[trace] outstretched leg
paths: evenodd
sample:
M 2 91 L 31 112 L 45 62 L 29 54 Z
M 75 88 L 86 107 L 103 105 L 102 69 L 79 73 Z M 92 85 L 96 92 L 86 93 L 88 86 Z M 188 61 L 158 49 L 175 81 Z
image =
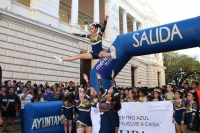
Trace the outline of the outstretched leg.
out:
M 92 59 L 92 57 L 91 53 L 82 53 L 84 54 L 79 54 L 75 56 L 65 58 L 61 58 L 57 56 L 54 57 L 61 63 L 65 61 L 73 61 L 79 59 Z
M 104 57 L 111 58 L 115 59 L 116 57 L 116 50 L 114 46 L 111 46 L 110 49 L 111 53 L 108 53 L 104 51 L 102 51 L 99 53 L 99 57 L 102 58 Z

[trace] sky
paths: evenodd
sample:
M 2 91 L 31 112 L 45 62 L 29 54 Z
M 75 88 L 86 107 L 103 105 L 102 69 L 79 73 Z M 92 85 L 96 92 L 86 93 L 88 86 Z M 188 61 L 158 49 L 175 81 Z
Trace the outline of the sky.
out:
M 146 0 L 156 12 L 159 16 L 159 20 L 161 25 L 186 19 L 198 16 L 200 16 L 200 0 Z M 186 54 L 191 56 L 196 55 L 198 55 L 199 58 L 198 59 L 200 62 L 200 48 L 198 47 L 194 48 L 193 48 L 177 51 L 181 54 Z

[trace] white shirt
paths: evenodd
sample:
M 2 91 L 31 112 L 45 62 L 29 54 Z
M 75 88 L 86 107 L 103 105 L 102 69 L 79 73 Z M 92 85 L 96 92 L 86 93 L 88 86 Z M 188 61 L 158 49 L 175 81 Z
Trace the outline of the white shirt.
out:
M 22 101 L 21 97 L 22 99 L 22 96 L 26 95 L 23 93 L 21 94 L 20 94 L 21 108 L 22 109 L 24 109 L 24 105 L 32 102 L 31 101 L 31 100 L 33 96 L 30 94 L 27 95 Z

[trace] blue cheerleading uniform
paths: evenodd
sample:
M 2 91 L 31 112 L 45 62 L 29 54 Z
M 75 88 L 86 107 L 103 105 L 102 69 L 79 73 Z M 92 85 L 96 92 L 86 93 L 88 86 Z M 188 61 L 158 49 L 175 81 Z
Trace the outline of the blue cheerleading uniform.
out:
M 194 131 L 198 132 L 199 130 L 199 122 L 198 111 L 198 107 L 196 102 L 192 102 L 194 103 L 188 103 L 188 105 L 186 107 L 186 117 L 187 129 L 190 131 Z M 190 124 L 191 122 L 193 125 L 193 126 L 191 129 Z M 195 119 L 192 119 L 193 118 Z
M 92 46 L 92 51 L 90 52 L 94 60 L 95 59 L 99 59 L 99 54 L 102 50 L 103 52 L 102 43 L 102 37 L 106 27 L 107 21 L 104 20 L 104 24 L 99 33 L 93 34 L 74 34 L 81 37 L 86 37 L 84 38 L 90 39 L 90 42 Z
M 63 113 L 65 117 L 64 121 L 65 120 L 73 120 L 73 114 L 75 107 L 75 105 L 67 102 L 66 100 L 64 103 L 63 101 L 62 110 L 63 108 Z
M 76 102 L 80 102 L 78 106 L 77 105 L 78 113 L 78 118 L 76 124 L 76 128 L 78 128 L 76 129 L 85 127 L 89 126 L 92 126 L 91 115 L 90 117 L 91 107 L 92 105 L 89 100 L 85 99 L 83 101 L 79 101 L 79 99 L 77 95 L 76 97 Z
M 96 103 L 92 106 L 98 108 L 99 108 L 99 104 L 104 103 L 105 103 L 109 104 L 109 108 L 106 110 L 100 109 L 100 119 L 101 117 L 100 124 L 100 128 L 99 133 L 115 133 L 116 123 L 115 125 L 114 118 L 113 119 L 114 115 L 109 115 L 108 113 L 109 109 L 113 106 L 113 104 L 105 100 L 100 103 Z
M 102 94 L 102 97 L 103 101 L 101 102 L 105 101 L 104 102 L 106 101 L 105 98 L 106 95 L 108 90 L 106 88 L 104 91 L 103 86 L 101 80 L 98 80 L 101 94 Z M 119 127 L 119 122 L 120 124 L 119 120 L 119 116 L 117 111 L 115 114 L 114 112 L 113 118 L 114 124 L 115 122 L 115 127 Z M 115 92 L 119 90 L 116 89 L 116 84 L 114 79 L 112 79 L 113 87 L 113 88 Z
M 186 119 L 184 119 L 185 115 L 185 104 L 184 100 L 180 99 L 181 100 L 175 100 L 174 103 L 174 116 L 175 124 L 181 125 L 181 121 L 183 120 L 185 124 L 185 122 L 184 120 Z

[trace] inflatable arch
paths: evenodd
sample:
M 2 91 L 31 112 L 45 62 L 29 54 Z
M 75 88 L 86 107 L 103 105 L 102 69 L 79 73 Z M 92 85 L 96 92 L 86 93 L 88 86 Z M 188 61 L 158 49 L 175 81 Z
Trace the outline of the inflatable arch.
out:
M 199 46 L 200 48 L 200 17 L 197 17 L 193 18 L 168 24 L 141 30 L 134 32 L 121 35 L 118 35 L 112 45 L 115 46 L 117 58 L 116 59 L 106 58 L 101 58 L 90 72 L 90 85 L 96 89 L 97 92 L 99 90 L 97 78 L 96 80 L 96 74 L 97 72 L 103 77 L 102 80 L 104 87 L 105 88 L 110 88 L 111 84 L 111 71 L 114 70 L 115 72 L 115 77 L 127 63 L 131 58 L 133 56 L 137 56 L 164 52 L 177 50 L 190 48 Z M 107 52 L 110 52 L 109 48 Z

